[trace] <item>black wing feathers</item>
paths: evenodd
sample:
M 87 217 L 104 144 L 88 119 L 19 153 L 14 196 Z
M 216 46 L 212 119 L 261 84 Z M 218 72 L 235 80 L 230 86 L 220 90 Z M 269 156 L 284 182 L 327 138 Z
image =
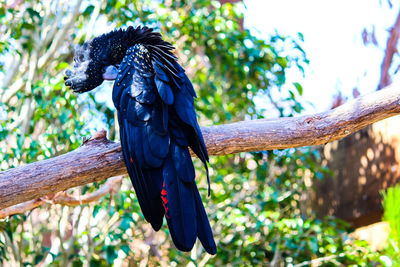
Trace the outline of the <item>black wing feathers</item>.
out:
M 208 218 L 206 213 L 199 193 L 196 185 L 194 185 L 195 189 L 194 188 L 196 205 L 197 225 L 197 231 L 198 237 L 206 251 L 212 255 L 216 254 L 216 245 L 214 240 L 212 231 L 209 223 Z
M 130 145 L 135 141 L 128 137 L 133 135 L 125 131 L 131 128 L 124 126 L 120 128 L 120 132 L 121 146 L 125 149 L 122 149 L 127 169 L 138 198 L 144 217 L 151 223 L 153 228 L 157 231 L 161 228 L 164 214 L 164 211 L 161 199 L 154 189 L 157 188 L 161 189 L 162 184 L 161 175 L 154 175 L 153 171 L 143 173 L 138 162 L 136 160 L 135 153 L 129 149 Z M 119 115 L 118 117 L 120 123 L 127 123 L 127 121 Z M 162 172 L 159 168 L 158 173 Z
M 172 89 L 169 84 L 156 77 L 155 79 L 155 83 L 159 94 L 164 103 L 169 105 L 173 104 L 174 99 L 174 95 L 173 94 Z
M 114 85 L 113 100 L 118 112 L 118 118 L 120 126 L 121 144 L 128 172 L 138 197 L 145 219 L 150 222 L 155 230 L 160 229 L 164 215 L 170 230 L 171 236 L 177 248 L 184 251 L 191 251 L 197 236 L 208 253 L 215 254 L 216 248 L 211 229 L 195 181 L 195 173 L 188 146 L 197 154 L 207 168 L 208 155 L 195 113 L 193 99 L 196 95 L 190 82 L 183 70 L 176 61 L 175 56 L 168 51 L 174 49 L 170 44 L 165 42 L 156 46 L 147 44 L 148 40 L 137 38 L 144 44 L 137 44 L 128 49 L 126 55 L 119 68 L 119 74 Z M 150 33 L 151 38 L 159 38 L 158 34 L 153 32 L 146 28 L 141 28 L 136 30 Z
M 151 106 L 145 103 L 141 103 L 132 97 L 132 86 L 134 78 L 139 80 L 138 86 L 136 83 L 135 90 L 140 91 L 139 95 L 152 95 L 151 91 L 145 93 L 146 87 L 152 88 L 148 81 L 140 80 L 140 76 L 134 75 L 138 73 L 133 67 L 134 54 L 128 53 L 122 62 L 119 69 L 120 72 L 115 82 L 113 92 L 113 100 L 118 112 L 118 117 L 120 128 L 120 134 L 121 144 L 128 172 L 137 195 L 139 203 L 146 220 L 150 222 L 155 230 L 160 229 L 163 220 L 164 210 L 159 193 L 162 188 L 162 170 L 159 168 L 162 163 L 162 159 L 157 157 L 150 153 L 150 147 L 147 135 L 146 125 L 150 119 L 152 112 Z M 155 93 L 153 93 L 153 100 L 155 100 Z

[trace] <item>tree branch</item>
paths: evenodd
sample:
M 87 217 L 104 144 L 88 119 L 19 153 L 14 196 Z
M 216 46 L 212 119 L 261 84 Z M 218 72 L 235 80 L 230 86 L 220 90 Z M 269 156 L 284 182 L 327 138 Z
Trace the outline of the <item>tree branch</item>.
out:
M 253 120 L 208 127 L 201 127 L 210 155 L 223 155 L 241 152 L 271 150 L 323 144 L 340 139 L 375 122 L 395 115 L 400 114 L 400 84 L 393 84 L 388 88 L 360 97 L 334 109 L 313 115 L 286 118 Z M 107 140 L 105 130 L 98 133 L 88 141 L 84 142 L 82 146 L 73 151 L 60 156 L 0 172 L 0 209 L 38 198 L 77 186 L 106 179 L 110 177 L 125 174 L 126 170 L 123 160 L 120 144 Z
M 97 190 L 91 193 L 78 197 L 70 195 L 63 191 L 46 197 L 32 200 L 15 205 L 4 209 L 0 210 L 0 219 L 4 218 L 11 215 L 22 213 L 42 205 L 46 203 L 55 204 L 59 204 L 69 206 L 75 206 L 87 204 L 98 200 L 109 193 L 111 194 L 117 189 L 115 188 L 122 180 L 123 176 L 116 176 L 108 179 L 106 183 Z

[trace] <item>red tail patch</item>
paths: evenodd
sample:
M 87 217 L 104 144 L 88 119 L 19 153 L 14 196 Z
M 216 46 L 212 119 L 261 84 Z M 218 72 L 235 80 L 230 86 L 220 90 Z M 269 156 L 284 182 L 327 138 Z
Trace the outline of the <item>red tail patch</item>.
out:
M 162 202 L 165 212 L 165 216 L 168 220 L 170 217 L 168 212 L 169 210 L 168 205 L 167 192 L 165 188 L 165 182 L 163 182 L 163 187 L 161 192 L 161 196 Z
M 133 163 L 133 160 L 131 156 L 130 158 L 130 162 Z

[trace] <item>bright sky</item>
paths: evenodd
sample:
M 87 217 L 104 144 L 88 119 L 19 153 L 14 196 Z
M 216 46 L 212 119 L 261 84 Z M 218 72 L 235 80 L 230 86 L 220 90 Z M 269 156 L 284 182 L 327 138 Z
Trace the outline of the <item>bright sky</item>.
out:
M 310 113 L 329 109 L 334 95 L 341 91 L 344 96 L 351 98 L 354 86 L 363 94 L 376 90 L 380 76 L 380 68 L 383 57 L 383 53 L 388 36 L 388 31 L 394 23 L 400 6 L 394 0 L 392 9 L 389 8 L 387 0 L 339 0 L 335 1 L 313 0 L 298 1 L 294 0 L 282 0 L 278 1 L 264 0 L 244 0 L 247 8 L 245 18 L 245 27 L 251 29 L 254 34 L 261 38 L 267 39 L 270 34 L 276 31 L 282 35 L 296 36 L 299 31 L 304 35 L 303 47 L 310 62 L 304 78 L 295 71 L 288 72 L 288 79 L 293 82 L 298 81 L 303 85 L 304 93 L 304 99 L 313 103 L 316 109 L 307 108 L 305 112 Z M 379 47 L 371 45 L 364 47 L 361 34 L 365 27 L 369 32 L 375 24 L 375 32 Z

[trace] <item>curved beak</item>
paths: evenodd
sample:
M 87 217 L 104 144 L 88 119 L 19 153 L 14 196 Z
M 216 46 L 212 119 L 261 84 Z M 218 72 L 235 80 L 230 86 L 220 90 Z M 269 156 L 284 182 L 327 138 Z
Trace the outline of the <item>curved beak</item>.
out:
M 104 73 L 102 75 L 103 79 L 106 80 L 115 80 L 118 74 L 118 70 L 116 66 L 112 65 L 106 67 Z

